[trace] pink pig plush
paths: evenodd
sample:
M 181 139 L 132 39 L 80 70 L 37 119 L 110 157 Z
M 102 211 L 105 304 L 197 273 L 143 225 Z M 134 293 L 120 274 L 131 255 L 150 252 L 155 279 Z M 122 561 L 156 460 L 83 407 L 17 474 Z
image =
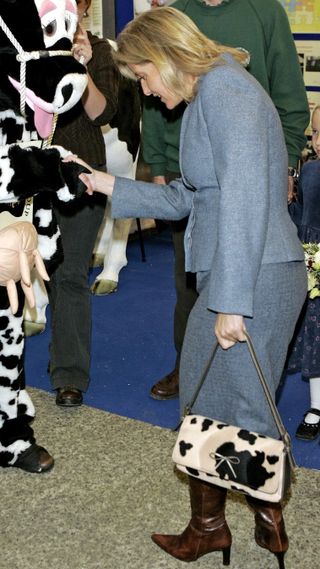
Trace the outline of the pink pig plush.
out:
M 30 273 L 34 266 L 35 266 L 39 274 L 44 280 L 48 281 L 49 277 L 37 248 L 38 239 L 36 230 L 32 223 L 21 221 L 10 225 L 4 228 L 0 232 L 0 286 L 6 286 L 11 309 L 14 315 L 18 309 L 18 298 L 16 286 L 16 282 L 21 281 L 21 285 L 30 307 L 34 306 L 35 302 Z

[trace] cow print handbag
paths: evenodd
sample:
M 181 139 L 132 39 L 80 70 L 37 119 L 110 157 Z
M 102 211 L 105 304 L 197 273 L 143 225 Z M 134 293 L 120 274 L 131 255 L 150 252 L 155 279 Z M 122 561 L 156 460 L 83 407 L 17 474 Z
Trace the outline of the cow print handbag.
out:
M 273 502 L 277 502 L 281 500 L 290 485 L 291 473 L 296 466 L 294 458 L 292 454 L 290 437 L 283 424 L 258 361 L 251 339 L 246 332 L 247 345 L 268 402 L 280 434 L 280 439 L 275 439 L 206 417 L 192 414 L 192 407 L 197 397 L 208 372 L 218 347 L 217 343 L 190 403 L 185 408 L 184 415 L 173 451 L 172 458 L 178 469 L 187 474 L 207 482 L 263 500 Z

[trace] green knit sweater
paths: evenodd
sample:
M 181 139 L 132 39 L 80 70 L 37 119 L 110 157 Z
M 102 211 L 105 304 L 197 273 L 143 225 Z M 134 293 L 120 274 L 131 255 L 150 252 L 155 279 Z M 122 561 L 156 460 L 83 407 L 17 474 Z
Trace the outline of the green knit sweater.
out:
M 288 151 L 289 165 L 295 168 L 306 143 L 305 131 L 309 122 L 309 108 L 296 50 L 286 13 L 278 0 L 224 0 L 219 6 L 210 6 L 199 0 L 178 0 L 171 5 L 188 15 L 207 37 L 226 45 L 245 48 L 250 52 L 251 60 L 248 69 L 267 91 L 272 99 L 279 113 L 285 136 Z M 145 97 L 142 128 L 143 152 L 144 160 L 150 165 L 152 176 L 163 175 L 167 172 L 179 172 L 179 140 L 181 120 L 185 106 L 181 105 L 173 111 L 168 111 L 159 100 L 152 97 Z M 236 151 L 236 140 L 235 147 L 230 151 Z

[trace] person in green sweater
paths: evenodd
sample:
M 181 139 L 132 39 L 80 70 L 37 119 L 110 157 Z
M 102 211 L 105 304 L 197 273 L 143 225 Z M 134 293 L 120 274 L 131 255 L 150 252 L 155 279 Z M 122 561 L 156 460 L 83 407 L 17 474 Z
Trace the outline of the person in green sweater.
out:
M 177 0 L 170 5 L 187 14 L 206 36 L 225 45 L 244 48 L 250 53 L 250 62 L 247 69 L 260 83 L 271 97 L 279 113 L 284 133 L 288 154 L 288 202 L 292 200 L 294 179 L 302 151 L 306 144 L 305 131 L 309 123 L 309 109 L 306 92 L 295 46 L 285 10 L 277 0 Z M 142 143 L 143 159 L 150 168 L 153 183 L 162 184 L 180 176 L 179 157 L 179 143 L 181 122 L 185 107 L 184 102 L 172 111 L 168 111 L 159 99 L 145 97 L 142 125 Z M 184 335 L 189 314 L 197 298 L 196 288 L 193 274 L 185 272 L 184 245 L 184 232 L 187 220 L 171 223 L 175 257 L 175 284 L 177 297 L 174 316 L 174 342 L 177 355 L 174 369 L 152 387 L 150 393 L 153 398 L 161 400 L 171 399 L 179 396 L 179 364 Z

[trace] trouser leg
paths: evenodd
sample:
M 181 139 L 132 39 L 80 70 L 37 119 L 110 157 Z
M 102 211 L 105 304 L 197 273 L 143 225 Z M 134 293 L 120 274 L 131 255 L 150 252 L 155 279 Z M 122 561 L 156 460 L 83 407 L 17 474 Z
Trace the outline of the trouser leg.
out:
M 56 213 L 61 232 L 64 259 L 54 272 L 48 287 L 52 325 L 52 335 L 50 347 L 50 371 L 52 385 L 54 389 L 65 387 L 70 385 L 82 391 L 87 389 L 89 380 L 91 337 L 91 301 L 88 280 L 88 273 L 93 249 L 99 227 L 104 215 L 105 203 L 104 196 L 94 196 L 92 200 L 89 196 L 85 196 L 72 210 L 65 207 L 56 208 Z
M 175 273 L 176 302 L 174 314 L 174 341 L 177 354 L 177 364 L 179 365 L 180 358 L 184 337 L 189 315 L 197 299 L 198 295 L 196 289 L 196 275 L 193 273 L 186 273 L 185 268 L 184 237 L 185 234 L 186 220 L 172 224 L 172 233 L 175 258 L 175 263 L 174 267 Z

